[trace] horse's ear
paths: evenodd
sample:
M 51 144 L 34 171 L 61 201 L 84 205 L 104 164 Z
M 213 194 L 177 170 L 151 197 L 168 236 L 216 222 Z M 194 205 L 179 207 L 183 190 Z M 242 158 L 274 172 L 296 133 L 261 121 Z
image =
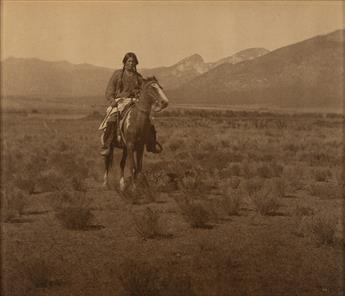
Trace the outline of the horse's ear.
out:
M 157 82 L 158 81 L 156 77 L 154 76 L 150 76 L 148 77 L 144 80 L 149 81 L 153 81 Z
M 160 83 L 159 83 L 157 78 L 154 76 L 151 78 L 158 84 L 161 89 L 163 89 L 163 88 Z

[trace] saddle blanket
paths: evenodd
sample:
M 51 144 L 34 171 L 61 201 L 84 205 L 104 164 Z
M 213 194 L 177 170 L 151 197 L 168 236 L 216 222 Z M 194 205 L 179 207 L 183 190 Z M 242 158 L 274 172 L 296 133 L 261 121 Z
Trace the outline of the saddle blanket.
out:
M 119 112 L 120 113 L 120 117 L 130 104 L 136 101 L 138 99 L 132 98 L 120 98 L 116 100 L 118 101 L 118 103 L 117 107 L 113 107 L 109 106 L 106 110 L 106 114 L 98 129 L 100 130 L 104 130 L 106 127 L 108 122 L 111 121 L 115 120 L 118 113 Z

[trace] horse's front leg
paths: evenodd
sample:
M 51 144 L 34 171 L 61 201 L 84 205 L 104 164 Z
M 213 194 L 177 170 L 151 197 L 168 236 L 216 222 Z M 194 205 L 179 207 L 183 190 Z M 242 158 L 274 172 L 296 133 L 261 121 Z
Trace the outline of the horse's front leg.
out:
M 108 188 L 108 177 L 110 168 L 112 164 L 113 158 L 113 148 L 111 148 L 109 153 L 108 155 L 104 157 L 104 162 L 105 170 L 103 180 L 103 185 L 101 185 L 105 188 Z
M 141 173 L 142 169 L 142 164 L 144 149 L 144 145 L 143 145 L 139 147 L 138 148 L 136 152 L 136 162 L 137 160 L 136 166 L 135 177 L 136 177 Z
M 125 189 L 125 185 L 124 174 L 126 162 L 127 156 L 127 149 L 125 148 L 123 148 L 123 152 L 122 157 L 120 164 L 121 173 L 120 182 L 120 190 L 123 191 Z
M 135 174 L 136 168 L 134 157 L 134 146 L 133 144 L 129 144 L 127 145 L 128 155 L 128 160 L 129 168 L 131 176 L 131 182 L 133 185 L 134 188 L 135 186 L 134 182 L 135 178 Z

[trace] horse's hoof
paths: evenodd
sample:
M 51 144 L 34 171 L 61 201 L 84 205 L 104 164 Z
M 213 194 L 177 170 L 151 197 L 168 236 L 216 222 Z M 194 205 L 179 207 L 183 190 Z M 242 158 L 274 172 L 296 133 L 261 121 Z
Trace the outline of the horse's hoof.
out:
M 137 185 L 133 183 L 131 187 L 132 192 L 135 192 L 137 188 L 136 186 Z
M 119 183 L 120 187 L 120 191 L 124 191 L 125 189 L 125 183 L 124 178 L 121 178 L 120 181 L 120 185 Z
M 109 185 L 108 182 L 104 182 L 102 185 L 102 188 L 105 189 L 109 189 Z

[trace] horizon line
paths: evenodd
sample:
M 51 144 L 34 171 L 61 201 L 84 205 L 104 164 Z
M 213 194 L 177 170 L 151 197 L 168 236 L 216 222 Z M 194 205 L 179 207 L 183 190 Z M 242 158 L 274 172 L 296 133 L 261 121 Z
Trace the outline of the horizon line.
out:
M 204 63 L 208 64 L 215 63 L 223 59 L 228 58 L 241 52 L 250 49 L 264 49 L 269 52 L 266 54 L 273 52 L 282 48 L 286 47 L 306 41 L 321 36 L 325 36 L 340 31 L 345 31 L 345 27 L 337 29 L 329 32 L 325 34 L 319 34 L 309 38 L 277 48 L 271 50 L 264 47 L 251 47 L 243 49 L 225 57 L 221 57 L 213 61 L 205 61 L 203 57 L 198 53 L 194 53 L 187 56 L 177 61 L 171 65 L 163 65 L 151 67 L 137 67 L 140 69 L 147 70 L 164 67 L 170 67 L 175 65 L 183 60 L 191 57 L 195 55 L 199 55 L 202 59 Z M 39 60 L 45 62 L 57 63 L 61 63 L 65 62 L 75 66 L 88 65 L 102 68 L 113 69 L 113 67 L 86 62 L 79 63 L 75 63 L 67 60 L 51 60 L 43 58 L 37 57 L 21 57 L 10 55 L 4 58 L 0 56 L 0 62 L 3 62 L 9 59 L 34 59 Z

